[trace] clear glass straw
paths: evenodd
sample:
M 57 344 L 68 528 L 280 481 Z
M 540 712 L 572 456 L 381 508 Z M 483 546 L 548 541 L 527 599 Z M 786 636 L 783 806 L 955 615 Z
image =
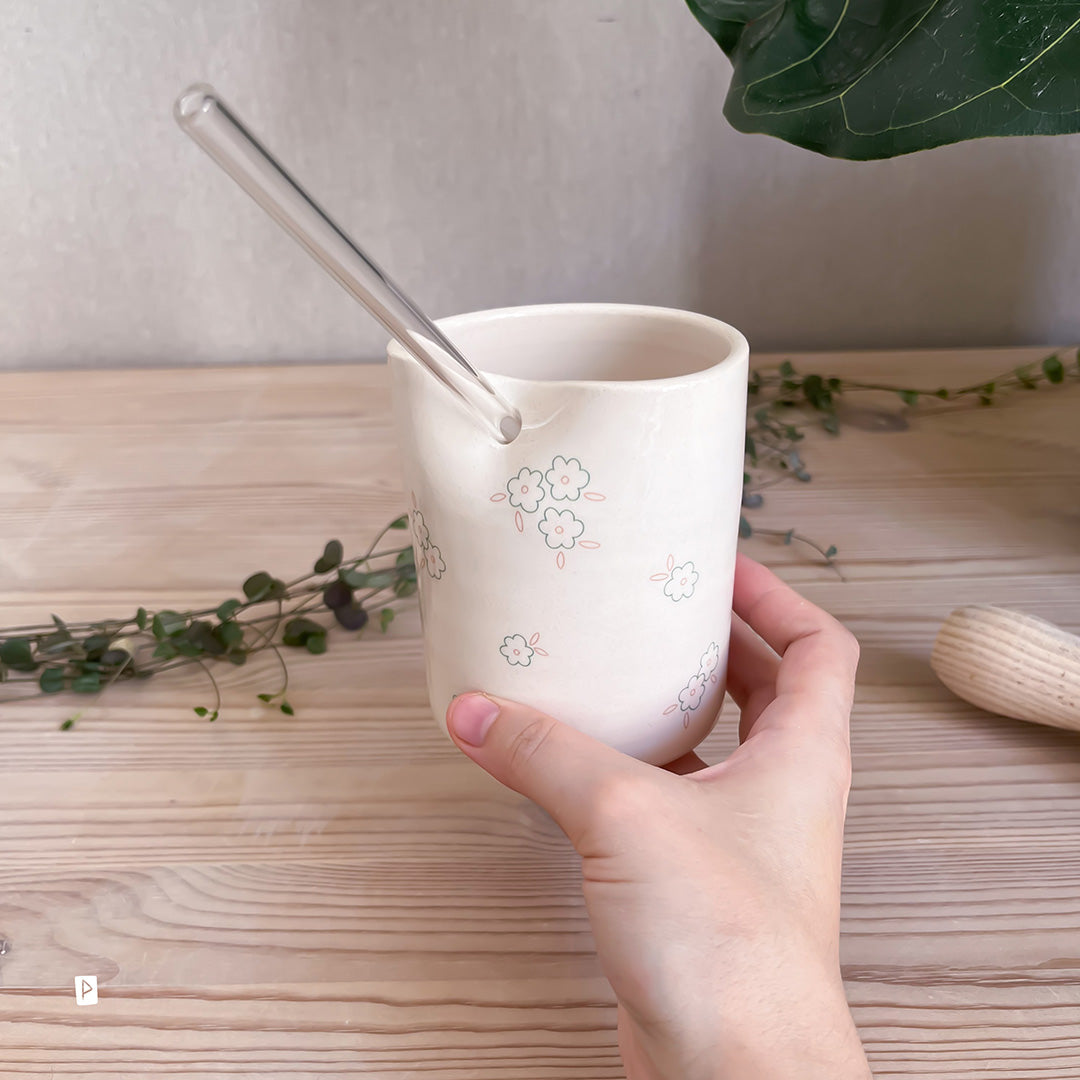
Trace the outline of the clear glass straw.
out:
M 174 113 L 181 128 L 218 163 L 265 211 L 310 253 L 353 297 L 357 299 L 406 350 L 466 404 L 500 442 L 509 443 L 521 432 L 520 412 L 502 398 L 435 325 L 327 215 L 250 132 L 209 86 L 195 85 L 179 96 Z

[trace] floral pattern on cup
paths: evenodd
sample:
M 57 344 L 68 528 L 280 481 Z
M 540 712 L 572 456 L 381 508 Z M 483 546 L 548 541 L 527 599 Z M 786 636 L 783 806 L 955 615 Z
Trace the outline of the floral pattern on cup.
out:
M 506 485 L 510 505 L 526 513 L 535 513 L 545 495 L 543 484 L 544 475 L 539 471 L 523 467 L 516 476 L 511 478 Z
M 690 679 L 686 686 L 680 692 L 678 696 L 679 706 L 684 713 L 688 713 L 697 709 L 704 697 L 707 686 L 707 678 L 704 674 L 699 672 Z
M 414 539 L 417 545 L 423 550 L 429 546 L 430 542 L 430 534 L 422 513 L 417 509 L 414 508 L 410 513 L 410 518 Z
M 534 655 L 545 657 L 549 655 L 539 644 L 540 637 L 539 633 L 535 633 L 527 639 L 522 634 L 507 635 L 504 639 L 499 651 L 511 666 L 530 666 Z
M 673 555 L 668 554 L 666 572 L 661 572 L 650 575 L 650 581 L 664 582 L 663 591 L 666 596 L 675 602 L 692 596 L 700 576 L 691 560 L 677 565 Z
M 524 466 L 506 482 L 505 489 L 490 496 L 492 502 L 506 501 L 514 510 L 514 526 L 519 534 L 524 534 L 526 515 L 536 514 L 544 500 L 575 502 L 582 498 L 592 501 L 604 501 L 606 496 L 597 491 L 585 490 L 592 477 L 578 458 L 555 454 L 549 466 L 536 469 Z M 600 548 L 599 542 L 582 538 L 586 526 L 582 517 L 570 510 L 548 506 L 536 523 L 547 547 L 556 551 L 555 564 L 560 570 L 566 566 L 566 550 L 577 548 L 589 550 Z
M 415 565 L 418 573 L 424 569 L 434 579 L 441 579 L 446 569 L 446 565 L 440 549 L 430 541 L 430 531 L 423 514 L 417 506 L 415 495 L 413 493 L 413 506 L 409 513 L 410 529 L 413 541 Z
M 678 693 L 676 701 L 663 710 L 665 716 L 679 710 L 683 711 L 683 727 L 688 729 L 692 715 L 700 706 L 706 695 L 709 684 L 719 684 L 720 647 L 716 642 L 710 642 L 700 659 L 697 672 L 692 676 Z
M 710 643 L 700 662 L 700 673 L 712 681 L 717 681 L 716 677 L 720 662 L 720 651 L 719 646 L 715 643 Z
M 553 549 L 565 548 L 570 549 L 574 547 L 584 530 L 584 523 L 569 510 L 559 510 L 549 507 L 538 523 L 539 531 L 544 535 L 547 546 Z
M 551 466 L 544 475 L 553 500 L 577 501 L 590 481 L 590 473 L 582 467 L 579 459 L 556 455 Z
M 422 561 L 430 576 L 435 579 L 439 579 L 442 577 L 446 567 L 439 548 L 430 544 L 423 557 Z

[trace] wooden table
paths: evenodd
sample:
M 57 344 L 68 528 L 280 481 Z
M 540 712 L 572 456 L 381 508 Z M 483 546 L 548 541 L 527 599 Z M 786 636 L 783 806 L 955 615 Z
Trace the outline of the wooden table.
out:
M 612 997 L 595 960 L 572 850 L 543 814 L 486 778 L 444 740 L 426 711 L 417 617 L 406 615 L 385 635 L 333 639 L 328 655 L 293 659 L 290 720 L 255 700 L 275 676 L 263 663 L 227 672 L 223 718 L 211 726 L 191 713 L 207 694 L 197 675 L 115 689 L 65 733 L 57 725 L 78 706 L 68 698 L 0 707 L 0 1076 L 366 1078 L 589 1080 L 620 1076 Z M 864 648 L 854 725 L 855 779 L 847 838 L 843 961 L 851 1002 L 878 1076 L 1080 1078 L 1080 736 L 993 718 L 955 700 L 937 684 L 926 663 L 935 628 L 953 606 L 980 600 L 1012 605 L 1080 631 L 1080 385 L 1013 395 L 995 409 L 943 407 L 898 435 L 850 431 L 807 447 L 813 483 L 778 488 L 754 519 L 838 545 L 846 583 L 793 548 L 754 539 L 746 546 L 856 631 Z M 302 573 L 332 535 L 353 551 L 402 508 L 384 370 L 375 367 L 265 368 L 132 372 L 10 374 L 0 377 L 0 623 L 127 615 L 139 604 L 185 609 L 232 596 L 251 570 Z M 800 358 L 806 369 L 932 384 L 975 382 L 1041 350 Z M 101 980 L 98 1005 L 76 1007 L 72 979 L 89 973 Z M 733 746 L 731 707 L 703 753 L 714 760 Z

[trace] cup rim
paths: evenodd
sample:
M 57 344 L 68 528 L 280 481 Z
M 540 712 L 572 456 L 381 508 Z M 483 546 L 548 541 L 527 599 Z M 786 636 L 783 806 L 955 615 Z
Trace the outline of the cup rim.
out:
M 639 387 L 642 392 L 659 386 L 684 384 L 713 377 L 726 368 L 749 359 L 749 345 L 744 335 L 734 327 L 719 319 L 695 312 L 661 306 L 600 302 L 573 302 L 510 306 L 462 313 L 434 320 L 437 326 L 454 342 L 454 330 L 464 325 L 505 321 L 523 317 L 550 314 L 639 315 L 664 318 L 674 322 L 689 323 L 721 333 L 728 343 L 728 352 L 722 359 L 706 367 L 684 374 L 645 379 L 558 379 L 552 380 L 528 378 L 478 369 L 486 378 L 510 385 L 542 385 L 551 387 L 608 388 L 616 387 L 627 392 Z M 387 345 L 387 355 L 400 360 L 415 361 L 394 338 Z

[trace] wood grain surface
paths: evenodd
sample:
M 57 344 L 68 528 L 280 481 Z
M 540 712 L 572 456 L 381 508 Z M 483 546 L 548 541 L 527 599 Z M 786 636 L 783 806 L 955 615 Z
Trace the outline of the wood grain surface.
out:
M 67 699 L 0 705 L 0 1077 L 376 1077 L 391 1080 L 597 1080 L 620 1077 L 612 997 L 595 960 L 572 850 L 544 814 L 492 782 L 447 744 L 426 710 L 418 619 L 409 613 L 385 637 L 333 638 L 329 654 L 292 661 L 292 720 L 265 709 L 254 696 L 274 683 L 272 667 L 258 663 L 224 675 L 224 715 L 212 726 L 191 713 L 207 692 L 196 675 L 115 689 L 65 733 L 57 725 L 80 704 Z M 878 1077 L 1042 1079 L 1080 1077 L 1080 735 L 994 718 L 950 696 L 927 666 L 934 631 L 952 607 L 973 603 L 1006 604 L 1080 631 L 1080 386 L 1075 386 L 1014 395 L 992 410 L 940 404 L 901 433 L 846 432 L 813 440 L 805 454 L 814 482 L 778 487 L 754 520 L 838 545 L 845 582 L 793 547 L 752 539 L 745 546 L 855 630 L 864 648 L 853 728 L 855 776 L 846 846 L 843 963 L 850 1000 Z M 258 567 L 291 576 L 304 570 L 331 535 L 353 550 L 403 507 L 383 369 L 340 366 L 0 375 L 0 624 L 129 614 L 137 604 L 176 608 L 219 602 Z M 1042 353 L 1038 350 L 796 358 L 805 369 L 930 384 L 972 382 Z M 730 706 L 703 754 L 715 761 L 735 743 Z M 88 973 L 100 978 L 99 1004 L 76 1007 L 72 980 Z

